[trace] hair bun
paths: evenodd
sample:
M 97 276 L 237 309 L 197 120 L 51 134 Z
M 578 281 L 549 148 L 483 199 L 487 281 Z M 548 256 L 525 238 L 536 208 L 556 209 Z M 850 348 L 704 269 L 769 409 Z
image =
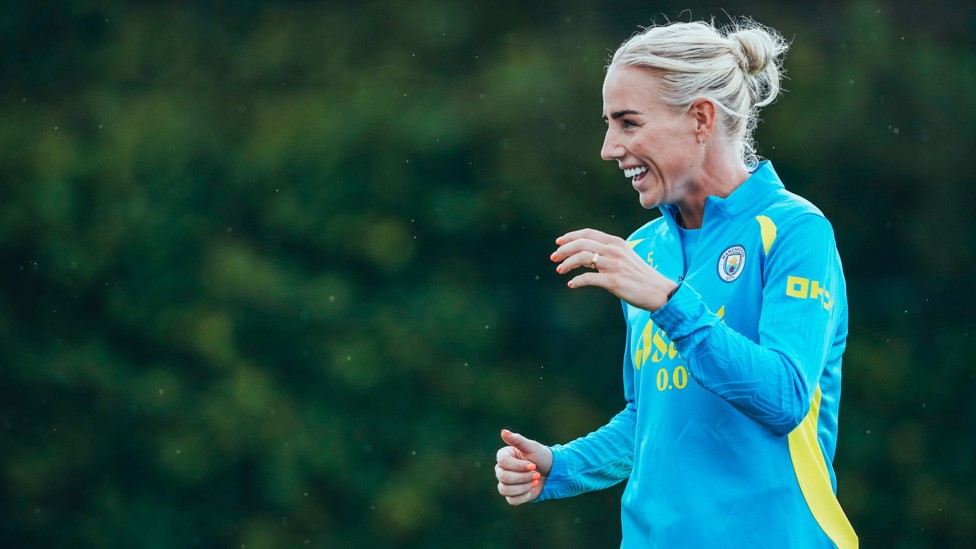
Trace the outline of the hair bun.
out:
M 766 31 L 755 28 L 751 28 L 736 31 L 728 36 L 736 46 L 733 50 L 739 59 L 740 67 L 750 76 L 758 74 L 767 68 L 778 52 L 776 40 Z

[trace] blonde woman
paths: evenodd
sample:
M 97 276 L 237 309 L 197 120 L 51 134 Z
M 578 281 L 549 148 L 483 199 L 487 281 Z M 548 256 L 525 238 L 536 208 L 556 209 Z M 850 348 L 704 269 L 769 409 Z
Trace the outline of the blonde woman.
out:
M 777 32 L 747 20 L 724 30 L 703 22 L 651 26 L 623 43 L 608 66 L 603 91 L 603 114 L 608 126 L 601 156 L 618 164 L 645 208 L 658 208 L 662 215 L 624 239 L 587 228 L 558 237 L 552 258 L 563 275 L 584 267 L 567 283 L 572 289 L 595 285 L 622 299 L 627 326 L 627 349 L 624 359 L 624 409 L 599 430 L 564 445 L 548 446 L 506 430 L 497 457 L 498 490 L 511 505 L 571 496 L 628 481 L 622 500 L 622 547 L 856 547 L 857 538 L 837 500 L 833 461 L 837 437 L 842 358 L 847 336 L 847 303 L 844 277 L 831 225 L 813 204 L 786 190 L 769 161 L 758 161 L 752 138 L 759 109 L 774 101 L 780 90 L 782 58 L 788 46 Z

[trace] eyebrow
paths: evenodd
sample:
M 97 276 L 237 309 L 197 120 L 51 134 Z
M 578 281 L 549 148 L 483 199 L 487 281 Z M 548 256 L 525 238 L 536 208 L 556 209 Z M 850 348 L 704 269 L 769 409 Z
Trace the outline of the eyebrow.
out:
M 616 120 L 624 116 L 631 115 L 638 115 L 643 114 L 638 111 L 629 109 L 625 110 L 617 111 L 611 114 L 611 117 Z M 604 120 L 607 120 L 606 116 L 602 116 Z

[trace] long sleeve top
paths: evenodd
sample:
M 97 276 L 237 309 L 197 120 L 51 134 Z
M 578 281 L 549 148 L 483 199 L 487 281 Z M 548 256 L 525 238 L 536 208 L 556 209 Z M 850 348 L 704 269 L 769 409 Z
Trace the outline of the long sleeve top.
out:
M 701 230 L 686 231 L 676 226 L 674 206 L 662 206 L 662 216 L 643 226 L 628 239 L 634 251 L 665 276 L 681 283 L 677 293 L 654 314 L 622 303 L 628 331 L 623 366 L 625 407 L 601 429 L 567 444 L 553 446 L 554 464 L 539 500 L 566 497 L 628 481 L 622 500 L 622 547 L 857 547 L 857 538 L 837 500 L 833 467 L 841 387 L 841 360 L 848 332 L 845 280 L 831 225 L 816 207 L 785 189 L 770 162 L 762 162 L 748 179 L 726 198 L 708 197 Z

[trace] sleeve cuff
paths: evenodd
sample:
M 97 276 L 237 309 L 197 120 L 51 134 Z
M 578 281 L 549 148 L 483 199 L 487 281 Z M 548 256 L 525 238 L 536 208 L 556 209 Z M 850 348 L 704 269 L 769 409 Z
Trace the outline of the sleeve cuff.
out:
M 683 282 L 673 296 L 660 308 L 650 315 L 653 321 L 662 328 L 672 341 L 678 342 L 720 321 L 720 319 L 706 307 L 700 294 L 687 282 Z
M 565 493 L 568 485 L 569 476 L 567 472 L 567 465 L 565 457 L 562 455 L 565 449 L 562 445 L 557 444 L 549 447 L 553 455 L 553 462 L 541 494 L 531 502 L 539 502 L 551 499 L 555 499 L 566 497 Z

